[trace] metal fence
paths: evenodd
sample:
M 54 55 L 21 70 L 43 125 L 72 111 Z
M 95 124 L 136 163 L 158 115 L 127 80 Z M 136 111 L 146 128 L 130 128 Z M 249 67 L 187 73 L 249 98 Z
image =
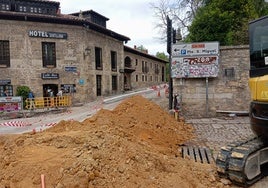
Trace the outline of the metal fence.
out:
M 28 109 L 34 109 L 51 108 L 66 107 L 71 106 L 72 102 L 71 100 L 71 96 L 58 96 L 56 97 L 37 97 L 33 99 L 31 99 L 27 98 L 25 101 L 25 108 Z

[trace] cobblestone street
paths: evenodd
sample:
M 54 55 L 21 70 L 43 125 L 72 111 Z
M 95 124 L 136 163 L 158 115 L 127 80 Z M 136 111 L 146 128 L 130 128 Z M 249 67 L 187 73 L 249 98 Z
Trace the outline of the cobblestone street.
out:
M 245 138 L 253 137 L 254 135 L 250 128 L 250 121 L 248 116 L 237 116 L 231 117 L 225 116 L 227 117 L 212 118 L 190 119 L 186 119 L 186 123 L 192 124 L 195 129 L 197 137 L 193 140 L 185 144 L 189 145 L 209 148 L 211 151 L 214 159 L 216 159 L 218 153 L 221 147 L 231 142 Z M 268 187 L 268 177 L 263 178 L 263 179 L 251 186 L 251 188 L 261 188 Z M 231 186 L 235 188 L 239 186 Z
M 188 143 L 194 145 L 201 146 L 205 146 L 211 149 L 213 153 L 213 156 L 216 157 L 216 155 L 220 148 L 228 143 L 245 138 L 251 137 L 254 136 L 250 128 L 249 119 L 250 118 L 246 116 L 242 117 L 236 116 L 234 117 L 228 117 L 212 118 L 192 119 L 186 120 L 186 123 L 192 124 L 194 127 L 196 131 L 197 138 L 191 141 L 193 143 Z

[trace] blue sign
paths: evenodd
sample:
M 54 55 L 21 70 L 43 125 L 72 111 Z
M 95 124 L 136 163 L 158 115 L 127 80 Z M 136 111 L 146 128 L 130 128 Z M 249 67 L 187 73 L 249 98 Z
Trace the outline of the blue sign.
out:
M 84 84 L 84 79 L 79 79 L 79 84 L 82 85 Z
M 77 72 L 77 67 L 75 66 L 66 66 L 65 69 L 66 72 Z
M 186 49 L 182 49 L 181 51 L 181 55 L 186 55 L 187 54 L 187 50 Z

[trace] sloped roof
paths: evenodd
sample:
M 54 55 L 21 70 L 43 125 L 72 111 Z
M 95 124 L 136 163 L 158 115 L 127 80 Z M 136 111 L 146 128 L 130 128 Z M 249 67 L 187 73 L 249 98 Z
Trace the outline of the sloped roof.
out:
M 88 11 L 84 11 L 72 13 L 69 15 L 79 16 L 80 13 L 82 13 L 82 15 L 89 14 L 94 14 L 99 16 L 100 17 L 101 17 L 107 21 L 110 19 L 106 17 L 93 10 L 86 10 Z
M 145 57 L 149 59 L 156 60 L 154 61 L 159 61 L 163 63 L 169 63 L 169 62 L 164 60 L 157 57 L 141 51 L 127 46 L 124 46 L 124 51 L 128 52 L 141 56 Z
M 75 25 L 80 26 L 89 29 L 91 29 L 98 32 L 116 39 L 125 42 L 129 41 L 130 39 L 129 37 L 122 35 L 106 28 L 89 21 L 83 18 L 82 18 L 75 16 L 65 14 L 49 15 L 41 14 L 25 13 L 21 12 L 5 11 L 0 11 L 0 19 L 5 20 L 29 21 L 33 22 L 50 23 L 56 24 Z M 42 1 L 44 0 L 39 0 Z

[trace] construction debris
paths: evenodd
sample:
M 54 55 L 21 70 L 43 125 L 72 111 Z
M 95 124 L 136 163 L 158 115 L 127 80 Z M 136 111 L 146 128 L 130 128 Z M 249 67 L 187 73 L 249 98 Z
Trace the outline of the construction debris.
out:
M 45 187 L 66 188 L 72 187 L 81 188 L 126 187 L 138 187 L 145 188 L 168 187 L 170 188 L 185 187 L 189 188 L 194 187 L 202 188 L 211 187 L 224 187 L 224 185 L 217 176 L 214 164 L 202 164 L 186 158 L 181 157 L 179 145 L 193 138 L 193 128 L 183 122 L 179 122 L 156 104 L 140 96 L 133 96 L 120 104 L 112 111 L 102 109 L 95 115 L 82 122 L 72 121 L 62 121 L 58 124 L 42 132 L 29 133 L 21 135 L 10 135 L 0 136 L 0 188 L 16 188 L 20 187 L 35 188 Z

